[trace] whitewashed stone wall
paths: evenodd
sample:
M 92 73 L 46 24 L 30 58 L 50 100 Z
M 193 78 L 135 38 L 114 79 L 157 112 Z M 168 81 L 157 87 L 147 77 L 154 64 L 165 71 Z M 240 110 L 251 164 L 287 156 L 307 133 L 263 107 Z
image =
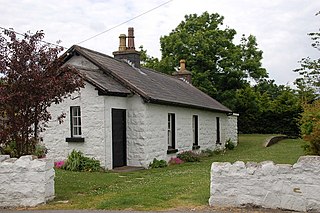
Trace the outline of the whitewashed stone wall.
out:
M 54 198 L 54 177 L 55 173 L 53 167 L 53 161 L 48 159 L 32 159 L 32 156 L 23 156 L 18 159 L 14 158 L 11 158 L 7 155 L 0 155 L 0 207 L 18 207 L 35 206 L 39 204 L 45 203 L 50 200 Z
M 176 123 L 175 127 L 176 137 L 176 149 L 178 149 L 178 153 L 189 150 L 192 150 L 193 143 L 192 120 L 193 115 L 198 115 L 198 121 L 199 135 L 198 143 L 200 147 L 200 150 L 211 149 L 215 149 L 216 147 L 217 134 L 216 129 L 216 117 L 220 117 L 221 138 L 222 148 L 228 138 L 227 131 L 228 133 L 228 116 L 224 113 L 220 113 L 208 111 L 186 108 L 152 104 L 147 104 L 146 117 L 146 131 L 145 148 L 146 156 L 144 165 L 147 166 L 154 158 L 168 160 L 172 157 L 176 156 L 176 154 L 167 154 L 168 145 L 167 138 L 168 113 L 174 113 Z M 233 137 L 236 138 L 237 134 Z
M 277 208 L 298 211 L 305 211 L 320 212 L 320 156 L 301 156 L 295 165 L 281 164 L 275 164 L 270 161 L 259 163 L 246 163 L 239 161 L 233 164 L 229 163 L 213 162 L 211 169 L 211 183 L 209 205 L 214 206 L 239 207 L 247 205 L 252 205 L 275 209 Z
M 230 139 L 236 146 L 238 143 L 238 131 L 237 122 L 239 114 L 234 113 L 230 115 L 229 114 L 227 121 L 227 123 L 226 128 L 227 126 L 226 132 L 226 136 L 227 140 Z
M 65 160 L 68 154 L 74 149 L 82 151 L 86 156 L 98 159 L 104 167 L 106 160 L 105 155 L 106 151 L 105 136 L 105 123 L 104 119 L 105 115 L 104 106 L 105 101 L 103 96 L 98 96 L 98 93 L 91 84 L 86 84 L 85 88 L 81 89 L 81 93 L 73 93 L 72 97 L 64 100 L 63 102 L 57 105 L 52 105 L 49 110 L 52 116 L 52 120 L 47 125 L 46 130 L 43 134 L 43 141 L 48 149 L 48 153 L 47 156 L 55 160 Z M 66 142 L 66 138 L 71 138 L 70 121 L 70 106 L 80 106 L 81 114 L 81 122 L 82 136 L 86 142 Z M 66 116 L 62 124 L 59 124 L 57 117 L 63 113 L 65 113 Z

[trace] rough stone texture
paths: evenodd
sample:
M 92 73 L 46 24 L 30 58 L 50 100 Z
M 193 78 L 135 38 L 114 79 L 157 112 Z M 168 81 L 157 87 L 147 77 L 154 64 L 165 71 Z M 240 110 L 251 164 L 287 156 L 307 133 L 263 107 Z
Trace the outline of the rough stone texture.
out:
M 32 159 L 32 156 L 23 156 L 18 159 L 14 158 L 9 158 L 6 156 L 0 155 L 0 159 L 6 158 L 6 160 L 0 162 L 0 207 L 18 207 L 35 206 L 39 204 L 45 203 L 50 200 L 54 199 L 54 177 L 55 173 L 53 167 L 53 161 L 48 159 Z
M 176 119 L 176 147 L 180 152 L 192 149 L 192 115 L 198 115 L 199 123 L 199 143 L 200 149 L 216 149 L 216 117 L 220 117 L 221 135 L 222 148 L 224 144 L 230 137 L 234 142 L 237 142 L 237 116 L 228 116 L 224 113 L 170 106 L 151 104 L 144 103 L 141 97 L 134 95 L 129 97 L 99 96 L 97 91 L 91 84 L 87 83 L 80 93 L 74 93 L 71 98 L 67 99 L 58 105 L 52 105 L 50 109 L 53 120 L 49 122 L 48 126 L 43 136 L 44 142 L 49 150 L 48 157 L 58 160 L 62 160 L 66 159 L 68 154 L 74 149 L 82 151 L 86 156 L 93 157 L 100 160 L 102 166 L 108 169 L 112 169 L 112 121 L 111 112 L 112 108 L 121 109 L 126 109 L 127 133 L 127 165 L 147 167 L 154 158 L 168 160 L 176 154 L 167 154 L 167 121 L 168 113 L 175 113 Z M 71 137 L 70 126 L 70 106 L 80 106 L 81 110 L 82 134 L 85 142 L 65 142 L 67 137 Z M 99 69 L 81 56 L 77 56 L 72 58 L 69 63 L 82 67 L 86 67 L 92 69 Z M 65 113 L 66 117 L 63 123 L 59 124 L 57 118 L 61 113 Z
M 229 138 L 236 146 L 238 143 L 238 131 L 237 122 L 239 114 L 234 113 L 230 115 L 229 115 L 227 120 L 226 129 L 226 137 L 227 141 Z
M 211 181 L 209 205 L 212 206 L 239 207 L 249 205 L 258 206 L 275 209 L 277 208 L 298 211 L 305 211 L 320 212 L 320 156 L 304 156 L 299 158 L 298 162 L 293 165 L 281 164 L 276 165 L 271 161 L 267 161 L 260 163 L 251 162 L 246 164 L 244 162 L 238 161 L 233 164 L 229 163 L 213 162 L 211 169 Z

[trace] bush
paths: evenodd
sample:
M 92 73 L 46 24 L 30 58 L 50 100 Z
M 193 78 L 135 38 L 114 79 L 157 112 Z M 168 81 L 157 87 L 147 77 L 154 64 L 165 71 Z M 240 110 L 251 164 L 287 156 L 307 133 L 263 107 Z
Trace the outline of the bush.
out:
M 101 171 L 100 163 L 99 161 L 92 158 L 85 157 L 81 151 L 79 151 L 73 150 L 68 156 L 67 160 L 65 162 L 61 167 L 63 169 L 71 171 L 88 171 L 92 172 Z
M 35 147 L 35 149 L 32 154 L 33 155 L 37 156 L 39 158 L 44 158 L 46 156 L 48 149 L 42 144 L 37 144 Z
M 225 147 L 229 150 L 233 150 L 235 148 L 235 144 L 230 140 L 232 139 L 228 139 L 225 144 Z
M 169 165 L 176 165 L 184 163 L 184 161 L 179 158 L 175 157 L 177 158 L 172 157 L 169 161 Z
M 184 151 L 184 152 L 177 154 L 177 157 L 184 161 L 185 162 L 200 162 L 200 156 L 199 154 L 192 151 Z
M 210 157 L 214 156 L 215 152 L 215 151 L 208 148 L 206 149 L 201 151 L 201 156 L 204 157 Z
M 158 160 L 155 158 L 154 158 L 152 163 L 149 164 L 149 168 L 162 168 L 167 167 L 167 162 L 164 160 Z
M 318 101 L 313 101 L 315 102 L 311 104 L 307 104 L 303 105 L 304 111 L 302 114 L 301 121 L 301 131 L 303 139 L 309 143 L 308 145 L 304 147 L 305 151 L 309 154 L 316 155 L 320 155 L 320 100 L 316 100 Z

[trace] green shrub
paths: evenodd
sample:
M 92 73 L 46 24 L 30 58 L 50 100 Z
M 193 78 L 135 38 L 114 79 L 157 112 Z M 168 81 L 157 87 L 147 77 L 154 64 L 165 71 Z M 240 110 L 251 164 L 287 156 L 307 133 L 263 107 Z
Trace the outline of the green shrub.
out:
M 92 158 L 85 157 L 81 151 L 79 151 L 73 150 L 68 156 L 67 160 L 66 160 L 64 165 L 60 168 L 71 171 L 88 171 L 92 172 L 101 171 L 100 163 L 99 161 Z
M 225 144 L 225 147 L 229 150 L 233 150 L 235 148 L 235 144 L 230 140 L 232 139 L 228 139 Z
M 317 100 L 310 104 L 304 104 L 303 108 L 304 110 L 300 121 L 301 125 L 301 131 L 303 140 L 307 141 L 309 143 L 304 148 L 306 152 L 306 154 L 316 155 L 320 155 L 320 100 Z
M 212 150 L 208 148 L 206 149 L 201 151 L 201 156 L 204 157 L 210 157 L 214 156 L 215 153 L 216 155 L 215 150 Z
M 178 155 L 176 156 L 185 162 L 200 162 L 200 154 L 196 153 L 192 151 L 184 151 L 184 152 L 177 154 Z
M 15 141 L 12 141 L 10 142 L 2 147 L 1 147 L 0 151 L 1 149 L 1 154 L 7 155 L 11 155 L 9 156 L 12 158 L 20 157 L 18 155 Z
M 154 158 L 152 163 L 149 164 L 149 168 L 160 168 L 167 167 L 167 162 L 164 160 L 158 160 L 155 158 Z
M 35 147 L 35 149 L 32 154 L 33 155 L 37 156 L 39 158 L 44 158 L 46 156 L 48 149 L 42 144 L 37 144 Z

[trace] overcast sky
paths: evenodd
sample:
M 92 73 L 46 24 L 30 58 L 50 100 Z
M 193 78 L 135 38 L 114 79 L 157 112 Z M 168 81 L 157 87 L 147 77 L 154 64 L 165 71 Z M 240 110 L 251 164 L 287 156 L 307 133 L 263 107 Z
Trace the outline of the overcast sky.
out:
M 309 56 L 313 58 L 319 58 L 319 53 L 311 47 L 311 41 L 307 33 L 318 31 L 320 24 L 320 16 L 315 16 L 316 12 L 320 10 L 320 0 L 174 0 L 150 12 L 79 45 L 110 55 L 118 49 L 119 39 L 119 34 L 123 33 L 127 34 L 127 27 L 135 27 L 135 43 L 137 49 L 142 44 L 150 56 L 161 57 L 159 40 L 161 36 L 167 35 L 183 20 L 186 14 L 196 14 L 200 15 L 205 11 L 212 13 L 218 13 L 225 17 L 224 24 L 237 31 L 237 37 L 234 42 L 239 44 L 239 39 L 242 34 L 248 35 L 252 34 L 257 37 L 258 46 L 264 53 L 263 65 L 267 70 L 271 79 L 275 79 L 278 84 L 291 84 L 298 75 L 291 70 L 299 67 L 298 61 L 303 57 Z M 45 30 L 45 40 L 54 43 L 60 39 L 64 47 L 69 47 L 97 34 L 112 28 L 170 0 L 44 0 L 0 0 L 0 27 L 9 28 L 14 28 L 15 31 L 23 33 L 27 31 Z

